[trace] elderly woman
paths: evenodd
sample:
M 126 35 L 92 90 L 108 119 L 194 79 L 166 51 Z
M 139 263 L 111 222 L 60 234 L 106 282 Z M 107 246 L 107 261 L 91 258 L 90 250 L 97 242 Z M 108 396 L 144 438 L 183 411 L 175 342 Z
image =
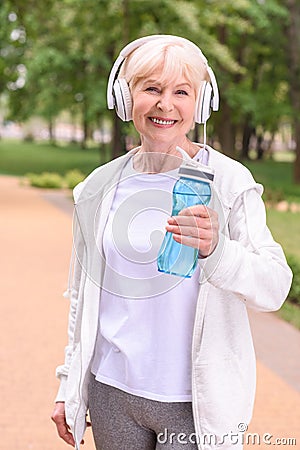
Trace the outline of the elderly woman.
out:
M 86 415 L 89 410 L 96 450 L 125 450 L 242 448 L 242 433 L 251 419 L 255 390 L 255 358 L 246 308 L 268 311 L 279 309 L 288 293 L 291 281 L 291 273 L 281 248 L 273 239 L 266 225 L 265 211 L 261 196 L 262 190 L 245 167 L 207 146 L 191 142 L 187 135 L 196 122 L 206 124 L 212 109 L 218 110 L 218 92 L 215 77 L 200 49 L 186 39 L 173 36 L 151 36 L 132 42 L 122 51 L 112 70 L 108 85 L 109 108 L 115 107 L 122 120 L 132 120 L 141 140 L 139 147 L 97 169 L 75 188 L 74 260 L 68 293 L 70 298 L 69 337 L 64 364 L 56 370 L 61 383 L 52 417 L 60 436 L 68 443 L 79 449 L 87 423 Z M 169 217 L 172 205 L 172 191 L 183 156 L 214 170 L 213 196 L 209 207 L 198 205 L 184 209 L 175 217 Z M 158 272 L 156 261 L 165 230 L 172 232 L 175 241 L 196 248 L 199 255 L 197 267 L 190 279 Z

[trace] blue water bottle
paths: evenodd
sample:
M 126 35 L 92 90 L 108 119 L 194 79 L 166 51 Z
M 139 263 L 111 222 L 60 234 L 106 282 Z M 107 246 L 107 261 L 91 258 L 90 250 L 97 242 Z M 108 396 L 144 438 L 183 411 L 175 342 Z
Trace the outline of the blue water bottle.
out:
M 175 184 L 173 190 L 173 199 L 172 216 L 176 216 L 182 209 L 199 204 L 208 205 L 211 198 L 211 186 L 214 176 L 212 169 L 192 160 L 186 161 L 179 167 L 179 179 Z M 179 276 L 190 278 L 195 270 L 197 265 L 198 253 L 198 249 L 185 245 L 179 243 L 174 240 L 171 232 L 167 232 L 160 248 L 157 261 L 158 271 Z

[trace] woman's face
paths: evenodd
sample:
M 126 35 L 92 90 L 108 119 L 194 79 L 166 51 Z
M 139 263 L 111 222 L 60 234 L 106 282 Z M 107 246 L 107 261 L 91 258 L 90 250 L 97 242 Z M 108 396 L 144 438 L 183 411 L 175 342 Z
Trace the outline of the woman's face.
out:
M 138 82 L 132 92 L 133 102 L 133 107 L 132 114 L 135 127 L 140 134 L 145 140 L 178 145 L 181 138 L 185 137 L 191 128 L 194 122 L 194 117 L 196 96 L 194 87 L 186 78 L 182 77 L 173 82 L 163 85 L 159 82 L 160 76 L 160 72 L 155 72 L 150 76 Z

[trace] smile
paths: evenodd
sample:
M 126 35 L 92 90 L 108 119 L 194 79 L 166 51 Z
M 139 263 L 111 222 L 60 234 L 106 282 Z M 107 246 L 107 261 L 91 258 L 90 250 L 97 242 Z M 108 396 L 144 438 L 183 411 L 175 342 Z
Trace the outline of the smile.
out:
M 173 120 L 165 120 L 152 117 L 150 117 L 150 120 L 155 123 L 161 125 L 172 125 L 177 121 Z

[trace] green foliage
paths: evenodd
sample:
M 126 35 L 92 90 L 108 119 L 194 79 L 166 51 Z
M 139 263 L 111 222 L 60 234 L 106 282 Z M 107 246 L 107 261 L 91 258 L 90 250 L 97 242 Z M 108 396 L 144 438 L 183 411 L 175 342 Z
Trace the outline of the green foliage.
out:
M 300 310 L 299 306 L 295 305 L 295 304 L 288 301 L 286 301 L 281 308 L 277 313 L 282 319 L 290 323 L 294 326 L 300 330 Z
M 280 202 L 286 199 L 283 191 L 280 189 L 274 189 L 267 187 L 265 189 L 264 187 L 263 197 L 264 201 L 269 205 L 273 207 L 277 205 Z
M 280 310 L 279 309 L 278 315 L 299 329 L 300 329 L 300 258 L 296 258 L 292 255 L 287 257 L 288 263 L 293 273 L 293 279 L 291 288 L 286 301 Z
M 24 54 L 24 44 L 26 40 L 26 30 L 19 21 L 17 16 L 14 12 L 14 8 L 12 5 L 12 1 L 6 0 L 2 0 L 0 4 L 0 87 L 0 95 L 9 91 L 14 91 L 24 86 L 24 71 L 25 67 L 23 58 Z
M 76 169 L 69 171 L 65 174 L 64 180 L 65 184 L 65 185 L 67 188 L 72 189 L 80 182 L 85 178 L 85 175 L 80 171 Z
M 251 171 L 256 181 L 263 184 L 266 191 L 263 198 L 275 200 L 277 196 L 279 200 L 295 201 L 300 203 L 300 186 L 295 184 L 293 180 L 293 164 L 290 162 L 286 162 L 270 160 L 268 161 L 245 161 L 243 162 Z
M 300 308 L 300 260 L 296 258 L 293 256 L 288 256 L 287 259 L 289 265 L 294 275 L 292 284 L 291 289 L 288 296 L 288 300 L 293 303 L 298 305 Z
M 26 178 L 28 179 L 31 186 L 41 188 L 54 188 L 58 189 L 63 187 L 63 177 L 57 173 L 43 172 L 42 174 L 38 174 L 30 173 L 26 174 Z
M 28 180 L 30 185 L 34 187 L 50 189 L 59 189 L 63 188 L 72 189 L 80 182 L 85 178 L 85 175 L 77 169 L 69 171 L 63 176 L 57 173 L 53 172 L 42 172 L 41 174 L 29 173 L 25 174 L 25 179 Z
M 214 2 L 213 8 L 204 1 L 136 0 L 48 0 L 37 4 L 32 9 L 30 2 L 19 7 L 19 3 L 9 4 L 17 18 L 16 29 L 23 26 L 26 31 L 26 39 L 22 47 L 22 62 L 26 67 L 26 85 L 20 89 L 9 91 L 11 118 L 23 120 L 33 115 L 40 115 L 52 123 L 62 110 L 68 109 L 73 116 L 80 119 L 85 131 L 98 125 L 100 120 L 106 115 L 106 91 L 107 77 L 113 60 L 119 51 L 127 42 L 144 35 L 156 33 L 178 34 L 189 38 L 205 48 L 205 53 L 231 70 L 238 70 L 240 66 L 232 56 L 230 50 L 218 40 L 218 36 L 212 30 L 220 12 L 224 8 Z M 234 17 L 227 16 L 226 7 L 222 14 L 222 23 L 237 28 L 243 26 L 238 16 L 240 2 L 236 2 L 238 7 L 229 6 Z M 16 54 L 13 61 L 5 61 L 10 68 L 18 64 L 18 58 Z M 209 25 L 205 24 L 208 16 L 210 18 Z
M 294 213 L 290 211 L 278 211 L 272 208 L 267 210 L 267 222 L 270 229 L 275 240 L 281 244 L 286 254 L 293 256 L 300 261 L 300 213 Z
M 104 120 L 112 121 L 115 116 L 106 109 L 106 95 L 107 77 L 113 61 L 122 47 L 129 41 L 148 34 L 177 34 L 192 40 L 202 48 L 216 74 L 221 94 L 221 110 L 210 119 L 211 132 L 219 141 L 224 152 L 235 156 L 235 144 L 237 136 L 259 128 L 262 134 L 267 131 L 275 132 L 283 116 L 289 120 L 293 112 L 289 95 L 289 79 L 292 69 L 287 60 L 287 31 L 291 14 L 280 0 L 259 1 L 255 0 L 209 0 L 87 0 L 46 0 L 36 3 L 4 0 L 0 4 L 0 92 L 7 95 L 11 119 L 23 121 L 34 115 L 41 116 L 48 121 L 49 131 L 61 112 L 67 110 L 75 122 L 80 124 L 84 132 L 83 145 L 87 141 L 93 130 L 99 127 Z M 293 110 L 298 115 L 298 107 Z

